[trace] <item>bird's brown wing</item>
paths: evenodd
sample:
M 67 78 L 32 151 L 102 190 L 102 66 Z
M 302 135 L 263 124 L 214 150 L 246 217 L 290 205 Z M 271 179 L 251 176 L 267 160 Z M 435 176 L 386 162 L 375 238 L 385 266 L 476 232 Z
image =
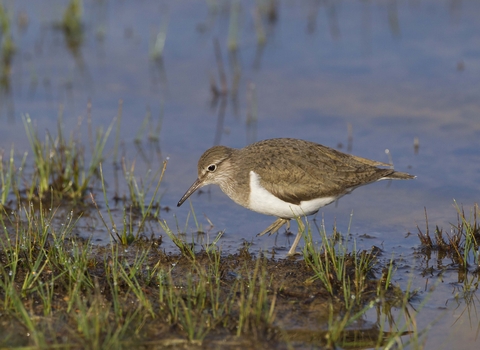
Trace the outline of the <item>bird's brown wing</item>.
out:
M 358 186 L 373 182 L 394 172 L 394 169 L 383 169 L 373 166 L 385 164 L 345 154 L 324 146 L 305 141 L 289 139 L 278 139 L 278 143 L 271 141 L 255 149 L 255 156 L 247 158 L 252 159 L 249 165 L 260 177 L 260 184 L 267 190 L 280 199 L 293 204 L 299 204 L 303 200 L 308 200 L 321 197 L 339 196 Z

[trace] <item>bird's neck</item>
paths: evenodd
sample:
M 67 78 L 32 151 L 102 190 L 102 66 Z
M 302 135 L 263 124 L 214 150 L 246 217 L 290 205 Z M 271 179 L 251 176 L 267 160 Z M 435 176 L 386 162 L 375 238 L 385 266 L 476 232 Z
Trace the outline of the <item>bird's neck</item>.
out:
M 248 201 L 250 189 L 249 185 L 248 170 L 239 168 L 234 164 L 239 164 L 234 161 L 227 160 L 223 163 L 222 176 L 217 179 L 217 182 L 223 192 L 228 196 L 235 202 L 243 206 L 248 206 Z

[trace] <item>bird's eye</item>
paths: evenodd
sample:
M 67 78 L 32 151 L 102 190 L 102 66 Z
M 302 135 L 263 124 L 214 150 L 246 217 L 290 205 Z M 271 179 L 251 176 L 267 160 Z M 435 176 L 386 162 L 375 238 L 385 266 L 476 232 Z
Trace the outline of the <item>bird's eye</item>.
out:
M 208 166 L 207 169 L 209 172 L 214 172 L 216 169 L 217 168 L 215 164 L 212 164 Z

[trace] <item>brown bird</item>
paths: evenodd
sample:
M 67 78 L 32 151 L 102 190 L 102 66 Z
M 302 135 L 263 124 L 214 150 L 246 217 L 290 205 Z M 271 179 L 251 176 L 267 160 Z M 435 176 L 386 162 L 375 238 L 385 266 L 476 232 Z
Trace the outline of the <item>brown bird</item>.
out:
M 194 192 L 205 185 L 216 184 L 235 202 L 253 211 L 268 215 L 276 216 L 277 220 L 259 235 L 276 232 L 285 224 L 289 224 L 290 219 L 315 213 L 322 207 L 329 204 L 360 186 L 386 179 L 412 179 L 416 176 L 394 170 L 388 164 L 343 153 L 334 149 L 308 141 L 289 138 L 277 138 L 258 142 L 241 149 L 236 149 L 223 146 L 215 146 L 207 150 L 198 160 L 198 177 L 177 204 L 178 207 Z M 300 229 L 288 253 L 290 255 L 294 254 L 304 228 Z M 391 168 L 379 168 L 378 166 L 390 167 Z

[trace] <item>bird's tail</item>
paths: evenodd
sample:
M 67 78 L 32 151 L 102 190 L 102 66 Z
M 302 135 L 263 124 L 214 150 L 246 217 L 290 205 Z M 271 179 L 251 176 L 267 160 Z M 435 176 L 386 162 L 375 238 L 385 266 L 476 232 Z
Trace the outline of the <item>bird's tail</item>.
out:
M 412 179 L 416 178 L 416 176 L 403 172 L 394 171 L 394 172 L 385 177 L 385 179 Z

